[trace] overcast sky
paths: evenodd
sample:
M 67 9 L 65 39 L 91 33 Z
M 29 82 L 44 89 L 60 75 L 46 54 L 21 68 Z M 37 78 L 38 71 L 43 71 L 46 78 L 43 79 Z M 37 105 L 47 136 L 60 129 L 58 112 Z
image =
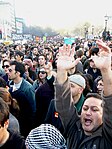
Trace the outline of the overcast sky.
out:
M 19 17 L 21 17 L 25 18 L 27 24 L 40 26 L 44 27 L 45 26 L 50 26 L 54 28 L 69 28 L 77 24 L 80 24 L 86 21 L 89 22 L 94 25 L 99 24 L 105 25 L 104 24 L 104 17 L 106 14 L 110 16 L 112 16 L 112 0 L 68 0 L 15 0 L 16 15 Z M 111 21 L 112 23 L 112 18 Z

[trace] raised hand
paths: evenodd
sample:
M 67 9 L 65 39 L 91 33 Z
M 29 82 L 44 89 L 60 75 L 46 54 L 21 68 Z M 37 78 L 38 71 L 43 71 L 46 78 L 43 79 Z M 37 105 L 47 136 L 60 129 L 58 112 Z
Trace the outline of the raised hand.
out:
M 72 50 L 70 45 L 66 46 L 65 44 L 64 46 L 59 48 L 59 57 L 57 61 L 57 69 L 66 70 L 67 71 L 71 69 L 76 66 L 80 59 L 74 60 L 74 50 L 76 49 L 72 48 Z
M 111 69 L 111 49 L 106 45 L 107 44 L 100 40 L 96 40 L 98 41 L 96 42 L 100 50 L 99 51 L 99 55 L 97 56 L 92 56 L 92 58 L 97 68 L 101 69 L 99 70 L 104 70 Z

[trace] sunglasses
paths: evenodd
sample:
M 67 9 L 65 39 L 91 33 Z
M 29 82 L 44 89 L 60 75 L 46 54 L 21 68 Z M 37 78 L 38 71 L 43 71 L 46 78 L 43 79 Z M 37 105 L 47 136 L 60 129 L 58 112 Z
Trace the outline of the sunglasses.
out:
M 45 74 L 47 73 L 45 71 L 41 71 L 38 73 Z
M 4 69 L 5 68 L 9 68 L 9 65 L 3 65 L 2 68 Z

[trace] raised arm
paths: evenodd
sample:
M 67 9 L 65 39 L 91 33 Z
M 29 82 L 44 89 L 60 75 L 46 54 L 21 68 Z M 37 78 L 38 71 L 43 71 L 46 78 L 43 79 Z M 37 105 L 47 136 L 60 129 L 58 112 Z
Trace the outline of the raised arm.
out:
M 57 113 L 58 111 L 60 115 L 64 126 L 65 128 L 69 122 L 72 118 L 75 112 L 74 103 L 73 105 L 72 98 L 70 84 L 69 80 L 68 79 L 68 75 L 67 77 L 68 70 L 72 69 L 76 66 L 80 59 L 74 60 L 74 47 L 72 50 L 70 46 L 67 46 L 65 45 L 59 49 L 59 57 L 57 63 L 57 72 L 55 86 L 56 95 L 55 98 L 56 103 L 56 107 Z
M 103 100 L 104 100 L 103 113 L 103 129 L 104 135 L 107 139 L 108 140 L 111 142 L 112 138 L 112 78 L 111 61 L 111 50 L 105 43 L 101 41 L 97 41 L 97 43 L 100 49 L 100 52 L 98 57 L 93 57 L 93 59 L 95 63 L 95 64 L 101 71 L 103 79 L 104 85 Z
M 104 85 L 104 95 L 107 96 L 112 94 L 112 77 L 111 62 L 111 50 L 103 41 L 99 40 L 98 39 L 97 44 L 99 46 L 100 52 L 99 50 L 99 54 L 98 56 L 94 56 L 92 57 L 95 63 L 96 67 L 100 69 L 102 74 Z
M 59 48 L 59 57 L 57 63 L 57 80 L 59 84 L 63 84 L 67 79 L 68 75 L 67 77 L 67 72 L 73 69 L 75 69 L 75 65 L 76 66 L 80 59 L 74 60 L 74 50 L 76 49 L 72 48 L 72 50 L 70 45 L 66 46 L 65 44 L 64 46 Z

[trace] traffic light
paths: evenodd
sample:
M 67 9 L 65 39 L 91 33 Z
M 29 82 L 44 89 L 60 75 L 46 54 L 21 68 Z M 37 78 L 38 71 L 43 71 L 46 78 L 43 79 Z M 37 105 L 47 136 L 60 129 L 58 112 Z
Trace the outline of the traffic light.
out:
M 2 30 L 0 30 L 0 39 L 2 39 Z

